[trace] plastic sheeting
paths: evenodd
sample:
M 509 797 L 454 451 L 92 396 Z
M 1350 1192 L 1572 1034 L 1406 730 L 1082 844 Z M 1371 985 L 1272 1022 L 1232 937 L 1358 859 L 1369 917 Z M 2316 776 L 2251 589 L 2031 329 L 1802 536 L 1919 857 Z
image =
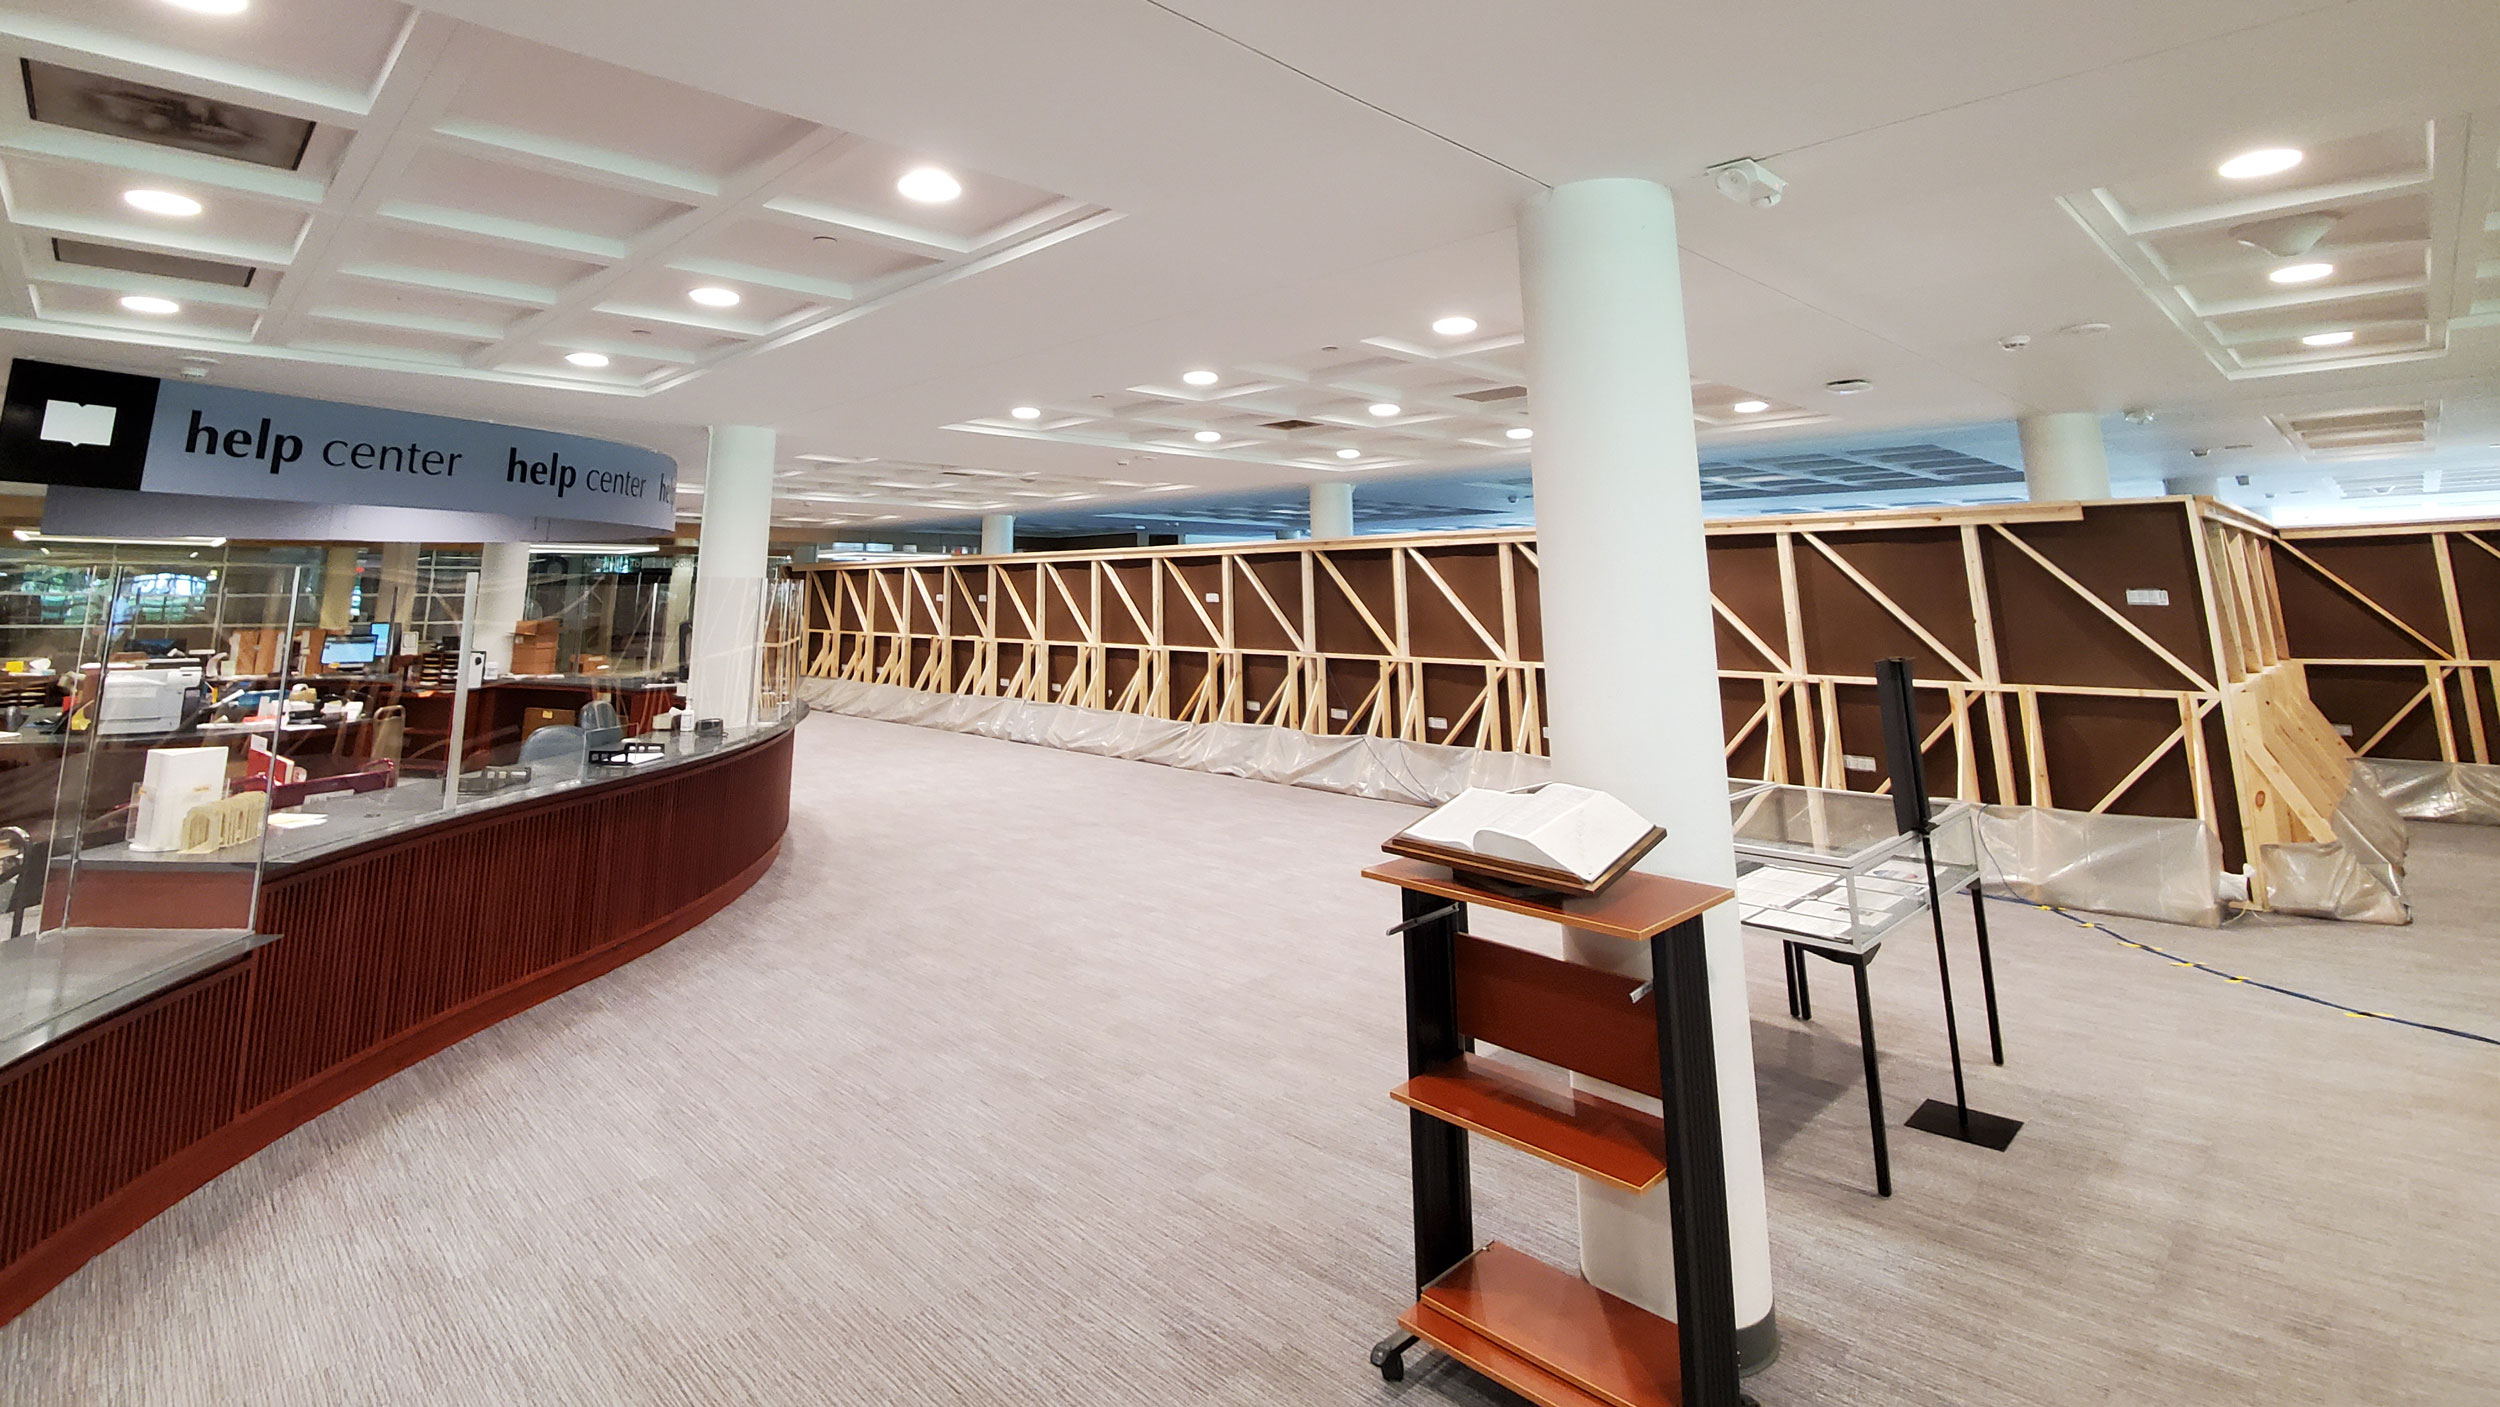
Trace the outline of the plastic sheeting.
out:
M 2411 820 L 2438 821 L 2500 826 L 2500 766 L 2466 763 L 2365 758 L 2361 764 L 2398 815 Z
M 2267 905 L 2278 912 L 2371 923 L 2408 924 L 2411 916 L 2401 893 L 2407 840 L 2403 818 L 2377 786 L 2372 768 L 2355 766 L 2345 796 L 2328 819 L 2336 841 L 2270 845 L 2264 850 Z
M 1266 724 L 1192 724 L 1065 705 L 925 692 L 892 685 L 815 679 L 804 681 L 799 694 L 813 706 L 851 715 L 1413 804 L 1435 806 L 1470 786 L 1504 790 L 1550 780 L 1550 763 L 1541 757 L 1381 738 L 1324 736 Z
M 1976 827 L 1987 884 L 2029 902 L 2199 926 L 2217 926 L 2224 916 L 2219 891 L 2222 864 L 2219 840 L 2200 820 L 2091 813 L 2042 807 L 1990 806 L 1981 808 Z
M 1437 805 L 1469 786 L 1512 788 L 1550 779 L 1550 764 L 1543 758 L 1370 737 L 1328 737 L 1260 724 L 1188 724 L 1063 705 L 925 692 L 889 685 L 810 678 L 799 691 L 810 705 L 845 714 L 1422 805 Z M 1986 807 L 1976 825 L 1987 883 L 2027 901 L 2206 927 L 2220 922 L 2220 849 L 2215 837 L 2199 821 L 2096 814 L 2031 807 Z

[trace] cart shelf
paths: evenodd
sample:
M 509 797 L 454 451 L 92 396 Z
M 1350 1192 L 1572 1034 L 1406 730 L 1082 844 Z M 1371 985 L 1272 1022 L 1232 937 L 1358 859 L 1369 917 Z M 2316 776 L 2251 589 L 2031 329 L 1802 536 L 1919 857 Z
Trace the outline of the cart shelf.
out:
M 1585 1176 L 1634 1192 L 1646 1191 L 1665 1177 L 1663 1120 L 1615 1102 L 1571 1089 L 1566 1083 L 1508 1062 L 1466 1053 L 1455 1060 L 1392 1090 L 1394 1100 L 1444 1121 L 1494 1139 Z

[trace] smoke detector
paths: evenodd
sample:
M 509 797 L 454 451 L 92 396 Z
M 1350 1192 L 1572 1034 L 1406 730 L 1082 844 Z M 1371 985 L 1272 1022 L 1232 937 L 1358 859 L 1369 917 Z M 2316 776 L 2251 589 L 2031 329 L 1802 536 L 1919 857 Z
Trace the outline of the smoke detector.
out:
M 2232 227 L 2228 232 L 2235 241 L 2278 257 L 2293 257 L 2309 253 L 2344 216 L 2341 211 L 2311 211 Z
M 2001 349 L 2010 352 L 2020 351 L 2028 347 L 2032 340 L 2030 336 L 2022 334 L 2012 334 L 2000 339 L 1999 345 Z
M 1746 158 L 1718 164 L 1707 169 L 1721 195 L 1733 201 L 1767 210 L 1781 202 L 1786 181 L 1754 159 Z
M 2157 417 L 2157 412 L 2149 408 L 2138 407 L 2126 409 L 2123 413 L 2123 417 L 2127 423 L 2135 425 L 2146 425 L 2154 422 Z

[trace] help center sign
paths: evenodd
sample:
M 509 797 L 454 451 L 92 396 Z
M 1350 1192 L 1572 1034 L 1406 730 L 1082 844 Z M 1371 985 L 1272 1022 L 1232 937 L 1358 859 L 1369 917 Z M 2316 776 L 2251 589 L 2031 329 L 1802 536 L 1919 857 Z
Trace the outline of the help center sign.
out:
M 143 491 L 333 504 L 376 505 L 582 520 L 665 532 L 675 525 L 675 462 L 659 452 L 575 435 L 168 380 L 159 382 L 140 485 Z

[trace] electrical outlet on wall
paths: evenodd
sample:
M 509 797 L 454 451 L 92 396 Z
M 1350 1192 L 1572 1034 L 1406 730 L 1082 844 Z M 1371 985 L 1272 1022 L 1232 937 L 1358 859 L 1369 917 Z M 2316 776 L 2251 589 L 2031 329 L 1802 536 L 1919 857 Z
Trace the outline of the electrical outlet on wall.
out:
M 2125 592 L 2125 603 L 2130 606 L 2165 607 L 2171 603 L 2168 590 L 2159 588 L 2131 588 Z
M 1842 759 L 1844 770 L 1859 773 L 1875 773 L 1878 769 L 1876 760 L 1870 756 L 1844 753 Z

